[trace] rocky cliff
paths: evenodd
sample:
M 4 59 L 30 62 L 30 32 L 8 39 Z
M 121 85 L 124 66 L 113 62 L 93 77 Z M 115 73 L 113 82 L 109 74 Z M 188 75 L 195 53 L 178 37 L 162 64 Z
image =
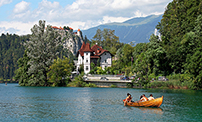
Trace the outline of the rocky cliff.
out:
M 55 27 L 51 27 L 53 28 L 59 32 L 60 35 L 61 33 L 61 38 L 63 42 L 63 47 L 69 49 L 67 50 L 71 51 L 74 56 L 76 55 L 77 51 L 81 48 L 83 41 L 82 33 L 79 28 L 77 31 L 78 32 L 73 32 L 73 30 L 71 27 L 69 30 L 61 28 L 61 27 L 59 28 Z

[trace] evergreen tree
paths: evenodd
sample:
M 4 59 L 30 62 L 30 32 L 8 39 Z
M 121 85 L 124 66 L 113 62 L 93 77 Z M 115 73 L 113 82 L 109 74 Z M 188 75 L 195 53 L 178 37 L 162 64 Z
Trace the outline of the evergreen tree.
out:
M 29 39 L 29 35 L 23 36 L 19 36 L 14 34 L 10 34 L 6 33 L 8 34 L 2 34 L 0 37 L 0 79 L 8 80 L 9 79 L 13 82 L 12 80 L 14 76 L 14 72 L 18 67 L 17 60 L 22 57 L 24 52 L 24 48 L 22 44 L 25 41 Z
M 29 41 L 26 41 L 25 45 L 27 49 L 27 54 L 30 59 L 30 60 L 28 63 L 29 66 L 30 64 L 30 68 L 28 70 L 28 74 L 31 76 L 28 82 L 32 86 L 46 86 L 47 84 L 47 73 L 49 69 L 49 68 L 52 64 L 58 53 L 57 51 L 58 47 L 61 43 L 61 40 L 58 33 L 52 29 L 50 25 L 49 24 L 46 28 L 45 25 L 45 21 L 41 21 L 40 19 L 39 24 L 40 25 L 33 25 L 35 26 L 31 29 L 32 33 L 32 34 Z
M 29 66 L 28 63 L 30 60 L 31 59 L 27 56 L 27 52 L 26 50 L 23 56 L 23 57 L 18 60 L 18 64 L 19 68 L 15 71 L 15 80 L 18 81 L 19 85 L 22 86 L 29 86 L 33 85 L 29 82 L 28 82 L 30 78 L 30 75 L 28 73 L 28 69 L 30 68 L 30 64 Z

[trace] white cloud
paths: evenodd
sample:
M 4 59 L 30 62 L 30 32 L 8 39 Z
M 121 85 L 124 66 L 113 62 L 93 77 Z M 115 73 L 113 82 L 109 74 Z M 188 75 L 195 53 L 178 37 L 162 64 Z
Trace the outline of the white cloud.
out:
M 27 11 L 29 8 L 30 3 L 23 1 L 15 5 L 15 8 L 13 10 L 14 14 L 22 13 Z
M 0 7 L 3 5 L 8 4 L 12 2 L 12 0 L 0 0 Z
M 34 24 L 38 24 L 38 22 L 28 22 L 26 23 L 15 21 L 8 22 L 4 21 L 2 22 L 0 22 L 0 28 L 1 26 L 0 31 L 0 32 L 5 33 L 15 33 L 21 35 L 30 34 L 31 32 L 30 28 L 31 29 L 34 25 Z
M 13 22 L 18 22 L 22 29 L 16 25 L 15 28 L 21 30 L 17 32 L 19 33 L 25 32 L 25 30 L 31 30 L 29 24 L 37 24 L 39 20 L 45 20 L 52 25 L 59 26 L 69 26 L 76 29 L 80 28 L 81 29 L 87 29 L 91 27 L 110 22 L 122 22 L 134 17 L 138 17 L 147 16 L 153 14 L 163 14 L 165 8 L 168 3 L 173 0 L 157 0 L 153 1 L 149 0 L 76 0 L 73 4 L 62 7 L 59 2 L 51 2 L 47 0 L 43 0 L 38 4 L 38 8 L 31 11 L 30 7 L 30 3 L 23 1 L 17 4 L 13 10 L 13 16 L 11 17 Z
M 103 19 L 103 23 L 107 23 L 118 22 L 122 22 L 127 20 L 131 18 L 123 17 L 114 17 L 104 16 Z

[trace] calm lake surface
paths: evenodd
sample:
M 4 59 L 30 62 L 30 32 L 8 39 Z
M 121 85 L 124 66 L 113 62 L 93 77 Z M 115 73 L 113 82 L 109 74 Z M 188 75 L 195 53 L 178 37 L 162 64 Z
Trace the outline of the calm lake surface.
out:
M 17 84 L 8 84 L 6 87 L 5 84 L 0 84 L 0 122 L 11 121 L 46 121 L 85 121 L 89 122 L 102 121 L 104 122 L 109 121 L 172 121 L 202 121 L 202 91 L 186 90 L 166 90 L 138 89 L 116 88 L 83 88 L 61 87 L 52 88 L 48 87 L 21 87 Z M 144 94 L 148 97 L 152 93 L 155 97 L 159 97 L 164 96 L 164 100 L 162 105 L 158 108 L 129 107 L 124 106 L 122 100 L 125 99 L 127 92 L 131 93 L 134 101 L 139 100 L 140 95 Z

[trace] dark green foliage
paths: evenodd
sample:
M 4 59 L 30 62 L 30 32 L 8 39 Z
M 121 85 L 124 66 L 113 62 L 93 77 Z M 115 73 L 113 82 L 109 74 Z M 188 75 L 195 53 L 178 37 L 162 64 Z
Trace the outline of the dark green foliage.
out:
M 32 85 L 28 83 L 30 82 L 28 82 L 30 78 L 30 75 L 26 72 L 28 72 L 28 67 L 29 69 L 30 65 L 28 65 L 28 61 L 31 59 L 27 56 L 27 54 L 26 50 L 23 56 L 23 57 L 18 60 L 18 64 L 19 68 L 15 71 L 15 81 L 16 81 L 18 82 L 20 86 L 30 86 Z
M 187 55 L 184 51 L 180 42 L 183 40 L 184 35 L 194 30 L 194 29 L 196 25 L 195 21 L 197 18 L 201 13 L 201 9 L 200 4 L 201 6 L 202 1 L 194 0 L 182 0 L 184 1 L 178 0 L 174 0 L 173 2 L 169 3 L 166 10 L 160 23 L 156 26 L 162 36 L 162 42 L 164 43 L 164 47 L 167 53 L 167 59 L 170 63 L 167 66 L 171 68 L 171 70 L 177 73 L 183 73 L 184 69 L 183 65 L 186 63 L 186 55 Z
M 82 63 L 79 67 L 78 72 L 79 70 L 80 74 L 83 74 L 84 72 L 84 65 Z
M 133 87 L 133 83 L 126 83 L 127 88 L 132 88 Z
M 92 74 L 96 74 L 97 68 L 93 62 L 92 61 L 90 65 L 91 69 L 89 73 Z
M 165 67 L 167 72 L 171 74 L 171 72 L 184 74 L 187 73 L 192 76 L 190 80 L 194 82 L 196 87 L 198 88 L 202 88 L 202 71 L 201 67 L 202 55 L 201 51 L 202 51 L 201 45 L 202 45 L 201 41 L 202 39 L 202 16 L 201 18 L 202 10 L 202 1 L 196 0 L 173 0 L 172 2 L 168 4 L 167 8 L 160 23 L 156 26 L 160 33 L 161 33 L 162 45 L 162 46 L 165 50 L 166 54 L 165 58 L 168 63 L 164 63 L 164 66 L 161 68 Z
M 68 82 L 70 82 L 71 71 L 72 72 L 74 68 L 74 66 L 73 65 L 68 58 L 64 57 L 64 59 L 62 59 L 58 58 L 57 60 L 55 59 L 53 64 L 51 65 L 47 74 L 48 78 L 48 85 L 51 86 L 67 86 Z
M 0 37 L 0 79 L 13 79 L 14 75 L 14 71 L 18 68 L 18 62 L 17 64 L 18 59 L 22 57 L 24 53 L 24 48 L 22 44 L 22 43 L 29 39 L 29 35 L 25 36 L 20 36 L 13 34 L 14 35 L 10 34 L 7 33 L 6 35 L 4 34 L 3 33 Z
M 86 81 L 85 83 L 82 77 L 84 76 L 80 75 L 76 77 L 75 78 L 75 79 L 66 86 L 77 87 L 85 87 L 87 85 Z

